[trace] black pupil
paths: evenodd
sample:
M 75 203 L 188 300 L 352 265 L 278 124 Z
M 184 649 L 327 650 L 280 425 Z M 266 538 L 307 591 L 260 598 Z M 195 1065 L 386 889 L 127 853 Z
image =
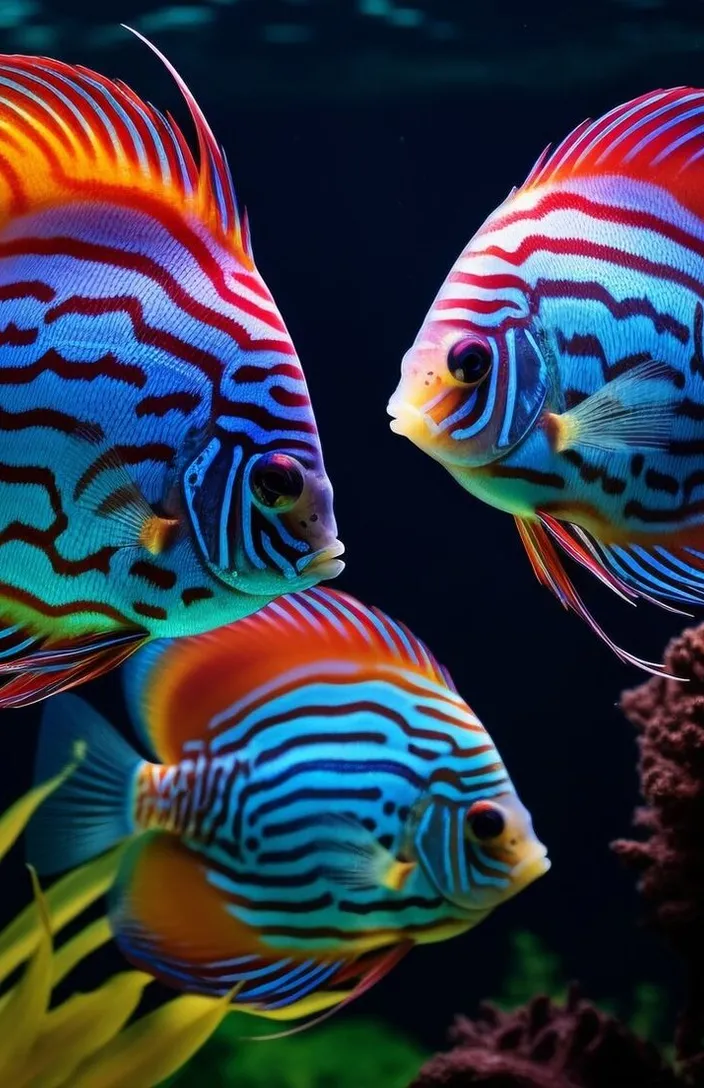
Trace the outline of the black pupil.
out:
M 478 384 L 487 374 L 491 365 L 491 355 L 489 349 L 484 344 L 473 343 L 457 345 L 451 350 L 448 361 L 450 371 L 456 379 L 467 384 Z
M 485 809 L 470 816 L 470 822 L 472 831 L 476 838 L 480 840 L 485 840 L 495 838 L 501 834 L 504 828 L 504 819 L 501 813 L 494 809 Z
M 273 506 L 282 499 L 289 500 L 298 498 L 302 492 L 303 484 L 300 472 L 295 468 L 276 464 L 271 464 L 254 471 L 254 483 L 259 499 L 267 505 Z

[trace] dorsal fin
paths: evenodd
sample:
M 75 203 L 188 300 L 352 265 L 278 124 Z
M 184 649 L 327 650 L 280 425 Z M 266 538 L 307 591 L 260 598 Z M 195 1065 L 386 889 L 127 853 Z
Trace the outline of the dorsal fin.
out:
M 203 736 L 210 723 L 230 707 L 272 684 L 282 674 L 310 667 L 311 675 L 320 661 L 340 661 L 379 671 L 393 667 L 406 669 L 456 692 L 449 675 L 424 644 L 401 623 L 341 592 L 325 588 L 316 588 L 278 599 L 250 617 L 203 635 L 152 643 L 134 657 L 124 672 L 125 691 L 133 722 L 148 745 L 163 762 L 175 762 L 189 745 Z
M 584 120 L 552 151 L 544 151 L 529 174 L 520 191 L 573 178 L 614 174 L 659 184 L 670 191 L 684 204 L 696 210 L 703 206 L 702 183 L 704 175 L 704 91 L 686 87 L 655 90 L 616 107 L 597 120 Z
M 84 197 L 93 201 L 130 192 L 192 214 L 251 264 L 248 228 L 238 210 L 229 168 L 209 126 L 187 86 L 166 58 L 139 34 L 162 61 L 175 80 L 188 105 L 197 133 L 200 163 L 197 167 L 187 142 L 173 119 L 140 99 L 128 86 L 81 66 L 73 66 L 49 58 L 14 55 L 0 56 L 0 222 L 33 209 Z

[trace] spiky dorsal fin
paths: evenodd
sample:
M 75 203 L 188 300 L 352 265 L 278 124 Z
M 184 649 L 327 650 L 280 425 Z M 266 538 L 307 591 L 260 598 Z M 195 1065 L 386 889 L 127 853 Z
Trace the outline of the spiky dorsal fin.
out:
M 321 662 L 339 661 L 342 667 L 361 667 L 372 676 L 395 666 L 456 691 L 448 674 L 422 642 L 403 625 L 346 594 L 325 588 L 315 588 L 276 600 L 250 617 L 200 636 L 152 643 L 136 656 L 124 673 L 126 697 L 134 723 L 151 749 L 164 762 L 175 761 L 219 721 L 236 714 L 235 707 L 267 695 L 283 674 L 314 680 Z
M 557 146 L 542 153 L 520 190 L 524 191 L 578 177 L 617 175 L 659 184 L 688 207 L 700 213 L 704 211 L 704 90 L 678 86 L 668 90 L 658 89 L 620 105 L 596 120 L 587 119 L 580 124 Z
M 251 262 L 251 251 L 246 218 L 239 213 L 230 172 L 224 155 L 191 92 L 167 59 L 149 41 L 138 35 L 156 53 L 173 76 L 188 105 L 198 135 L 199 167 L 174 119 L 141 100 L 129 87 L 84 67 L 74 66 L 48 58 L 13 55 L 0 56 L 0 223 L 39 207 L 82 198 L 148 198 L 194 216 Z

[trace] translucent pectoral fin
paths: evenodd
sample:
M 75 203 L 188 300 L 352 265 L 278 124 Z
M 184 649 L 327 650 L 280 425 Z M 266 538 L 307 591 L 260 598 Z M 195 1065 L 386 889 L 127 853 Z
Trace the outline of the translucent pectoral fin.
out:
M 574 526 L 567 526 L 546 515 L 539 514 L 538 520 L 515 518 L 517 527 L 534 572 L 540 583 L 550 589 L 564 607 L 580 616 L 621 661 L 656 675 L 670 675 L 664 665 L 643 660 L 623 649 L 613 642 L 586 607 L 565 569 L 553 543 L 552 536 L 571 558 L 587 569 L 614 592 L 632 603 L 640 594 L 620 578 L 589 550 L 585 540 Z
M 676 405 L 672 380 L 673 368 L 657 361 L 649 360 L 610 381 L 569 411 L 559 414 L 550 414 L 547 418 L 549 432 L 555 449 L 560 452 L 571 448 L 582 447 L 611 452 L 666 448 L 671 437 Z

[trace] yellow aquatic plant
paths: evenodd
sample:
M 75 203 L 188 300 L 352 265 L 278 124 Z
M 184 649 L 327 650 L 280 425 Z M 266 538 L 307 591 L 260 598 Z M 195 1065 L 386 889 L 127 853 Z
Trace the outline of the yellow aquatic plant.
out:
M 50 1008 L 53 990 L 79 962 L 111 938 L 106 916 L 89 923 L 57 949 L 53 944 L 58 933 L 107 891 L 115 876 L 122 849 L 117 850 L 64 876 L 44 894 L 32 869 L 33 902 L 0 933 L 0 988 L 16 968 L 26 964 L 17 982 L 0 995 L 0 1084 L 20 1088 L 153 1088 L 171 1075 L 201 1047 L 226 1016 L 232 994 L 218 1000 L 197 995 L 179 995 L 151 1013 L 131 1021 L 151 976 L 135 970 L 120 971 L 92 992 L 74 994 L 62 1003 Z M 29 791 L 0 818 L 0 861 L 17 840 L 35 810 L 74 770 L 84 753 L 78 748 L 73 762 L 59 775 Z

